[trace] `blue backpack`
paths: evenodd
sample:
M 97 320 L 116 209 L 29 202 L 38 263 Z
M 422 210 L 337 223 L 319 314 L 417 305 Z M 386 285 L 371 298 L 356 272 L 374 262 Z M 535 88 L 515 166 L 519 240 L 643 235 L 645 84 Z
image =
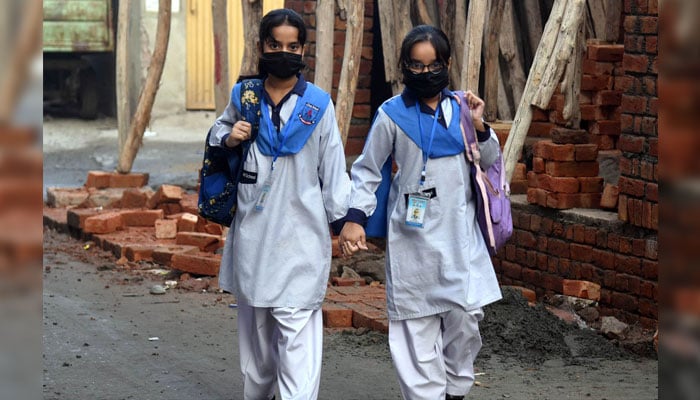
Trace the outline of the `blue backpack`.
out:
M 226 226 L 231 226 L 237 207 L 237 190 L 243 169 L 242 167 L 252 143 L 257 137 L 259 127 L 260 111 L 260 100 L 262 93 L 262 81 L 258 79 L 248 79 L 240 82 L 240 99 L 242 119 L 251 123 L 252 127 L 250 139 L 233 148 L 210 146 L 209 141 L 212 132 L 211 128 L 207 134 L 203 162 L 200 172 L 200 183 L 198 203 L 198 211 L 201 216 L 210 221 Z M 231 103 L 235 105 L 234 98 L 235 86 L 232 94 Z

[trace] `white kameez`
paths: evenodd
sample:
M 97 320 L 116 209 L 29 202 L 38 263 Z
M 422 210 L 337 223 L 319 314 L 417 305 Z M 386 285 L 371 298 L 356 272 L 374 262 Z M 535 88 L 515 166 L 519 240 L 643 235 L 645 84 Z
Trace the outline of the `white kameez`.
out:
M 390 320 L 402 320 L 433 315 L 454 309 L 475 310 L 500 299 L 501 294 L 492 263 L 475 217 L 475 207 L 470 184 L 470 172 L 463 154 L 428 159 L 426 181 L 421 190 L 435 188 L 436 196 L 430 199 L 423 229 L 406 225 L 406 206 L 405 195 L 419 190 L 419 180 L 423 162 L 421 150 L 380 107 L 362 154 L 354 163 L 351 171 L 353 186 L 350 207 L 361 210 L 370 216 L 376 208 L 375 192 L 381 180 L 381 168 L 388 156 L 392 156 L 398 167 L 398 171 L 392 182 L 387 209 L 389 216 L 386 256 L 387 311 Z M 480 144 L 483 166 L 488 166 L 496 160 L 498 142 L 492 130 L 490 139 Z M 441 104 L 448 125 L 452 118 L 452 102 L 446 98 Z
M 238 207 L 233 224 L 228 234 L 220 269 L 219 287 L 234 294 L 240 302 L 256 307 L 294 307 L 308 309 L 319 309 L 324 298 L 331 264 L 331 246 L 329 223 L 340 219 L 346 215 L 350 186 L 342 143 L 335 116 L 334 108 L 331 101 L 307 142 L 298 153 L 278 158 L 275 164 L 272 186 L 263 211 L 255 211 L 255 204 L 265 181 L 270 174 L 272 158 L 261 153 L 256 143 L 252 144 L 247 158 L 244 163 L 244 171 L 257 173 L 256 183 L 238 185 Z M 211 145 L 221 145 L 222 138 L 231 131 L 231 126 L 241 117 L 230 103 L 217 121 L 211 141 Z M 282 107 L 280 112 L 281 128 L 289 121 L 299 96 L 293 93 Z M 270 106 L 261 112 L 272 112 Z

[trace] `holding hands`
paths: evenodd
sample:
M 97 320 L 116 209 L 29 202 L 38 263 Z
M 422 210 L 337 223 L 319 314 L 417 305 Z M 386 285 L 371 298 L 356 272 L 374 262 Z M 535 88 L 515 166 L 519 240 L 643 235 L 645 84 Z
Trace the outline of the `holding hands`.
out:
M 359 250 L 368 250 L 365 239 L 365 231 L 362 225 L 352 222 L 346 222 L 339 236 L 339 246 L 344 259 L 351 256 Z

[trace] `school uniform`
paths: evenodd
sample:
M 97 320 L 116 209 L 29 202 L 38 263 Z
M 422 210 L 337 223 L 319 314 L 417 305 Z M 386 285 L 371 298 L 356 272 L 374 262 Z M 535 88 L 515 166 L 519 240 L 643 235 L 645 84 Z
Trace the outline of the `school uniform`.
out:
M 352 166 L 351 174 L 353 187 L 347 220 L 364 224 L 377 208 L 376 191 L 382 181 L 381 170 L 390 156 L 399 168 L 391 182 L 387 205 L 386 283 L 388 316 L 390 320 L 389 337 L 393 360 L 398 371 L 403 395 L 408 399 L 436 399 L 444 397 L 445 392 L 454 395 L 467 394 L 473 382 L 473 360 L 481 345 L 477 322 L 482 318 L 481 307 L 500 299 L 501 294 L 490 257 L 477 223 L 468 167 L 464 155 L 464 146 L 459 121 L 459 105 L 448 90 L 444 90 L 436 114 L 407 91 L 388 100 L 378 110 L 362 154 Z M 498 142 L 494 133 L 489 127 L 486 132 L 478 133 L 482 167 L 486 168 L 497 159 Z M 427 208 L 416 211 L 409 199 L 417 193 L 427 197 Z M 422 213 L 423 217 L 418 225 L 411 219 Z M 425 179 L 421 185 L 421 173 L 425 164 Z
M 219 282 L 221 288 L 234 294 L 239 304 L 239 338 L 246 399 L 271 398 L 277 382 L 283 399 L 311 399 L 317 396 L 320 373 L 322 342 L 322 322 L 320 308 L 325 295 L 331 260 L 330 222 L 338 230 L 346 213 L 350 187 L 342 144 L 330 96 L 298 75 L 298 81 L 289 94 L 276 105 L 263 93 L 259 133 L 243 165 L 243 176 L 238 187 L 238 209 L 228 234 L 220 269 Z M 223 146 L 233 124 L 240 119 L 240 83 L 232 91 L 231 101 L 222 115 L 216 121 L 210 144 Z

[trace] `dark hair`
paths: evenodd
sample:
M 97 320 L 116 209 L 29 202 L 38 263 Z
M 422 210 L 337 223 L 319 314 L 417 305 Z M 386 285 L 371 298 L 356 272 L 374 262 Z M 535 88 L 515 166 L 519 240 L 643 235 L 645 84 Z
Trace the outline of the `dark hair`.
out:
M 413 28 L 405 37 L 402 42 L 399 59 L 399 67 L 402 71 L 405 70 L 405 65 L 411 62 L 411 48 L 417 43 L 427 41 L 431 43 L 436 53 L 437 60 L 447 65 L 450 59 L 451 49 L 449 41 L 445 33 L 441 30 L 433 26 L 427 25 L 420 25 Z
M 287 25 L 294 27 L 298 29 L 298 41 L 302 46 L 305 44 L 307 33 L 305 24 L 301 16 L 293 10 L 289 9 L 277 9 L 269 12 L 261 19 L 259 30 L 259 48 L 262 50 L 264 44 L 267 40 L 274 39 L 272 35 L 272 30 L 278 26 Z

